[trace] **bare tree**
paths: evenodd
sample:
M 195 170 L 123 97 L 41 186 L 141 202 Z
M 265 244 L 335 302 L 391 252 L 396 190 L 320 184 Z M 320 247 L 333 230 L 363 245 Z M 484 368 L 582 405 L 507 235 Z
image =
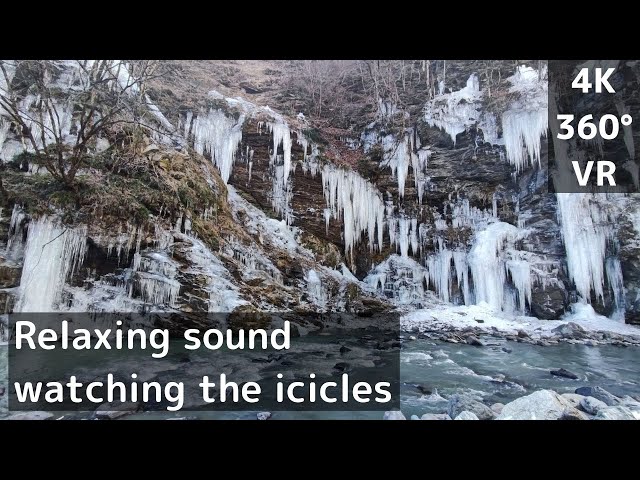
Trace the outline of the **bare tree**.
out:
M 84 165 L 93 142 L 117 124 L 140 124 L 149 101 L 146 91 L 146 82 L 158 75 L 159 62 L 143 61 L 128 63 L 110 60 L 90 61 L 29 61 L 0 61 L 0 114 L 9 118 L 14 125 L 26 148 L 34 154 L 36 162 L 44 167 L 55 179 L 72 188 L 77 171 Z

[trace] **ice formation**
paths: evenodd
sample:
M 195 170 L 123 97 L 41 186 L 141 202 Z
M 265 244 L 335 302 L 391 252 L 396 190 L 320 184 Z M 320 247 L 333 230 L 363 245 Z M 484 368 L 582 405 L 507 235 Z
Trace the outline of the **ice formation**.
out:
M 510 92 L 518 94 L 518 99 L 511 103 L 508 110 L 502 114 L 502 120 L 503 134 L 508 161 L 515 166 L 516 173 L 530 165 L 536 164 L 540 167 L 541 155 L 541 137 L 547 135 L 548 123 L 548 86 L 546 78 L 546 67 L 539 71 L 523 65 L 519 67 L 517 72 L 507 79 L 511 84 Z
M 596 298 L 602 299 L 604 295 L 605 274 L 612 274 L 615 278 L 608 278 L 609 285 L 618 282 L 616 268 L 610 268 L 605 271 L 605 261 L 607 250 L 607 243 L 613 240 L 615 232 L 615 219 L 611 216 L 610 204 L 596 195 L 588 193 L 557 193 L 559 220 L 561 225 L 569 275 L 575 284 L 576 290 L 583 302 L 590 302 L 592 290 Z
M 397 141 L 393 135 L 388 135 L 382 138 L 382 146 L 384 154 L 384 158 L 381 165 L 390 167 L 393 175 L 397 180 L 400 199 L 404 197 L 406 180 L 409 174 L 409 166 L 413 169 L 414 182 L 420 204 L 429 180 L 426 175 L 426 171 L 429 157 L 431 152 L 428 148 L 423 148 L 417 149 L 414 143 L 414 136 L 413 131 L 405 133 L 401 141 Z
M 468 261 L 474 284 L 475 303 L 485 302 L 495 309 L 506 310 L 513 308 L 513 303 L 507 292 L 508 286 L 507 278 L 508 273 L 514 281 L 513 285 L 518 292 L 520 301 L 519 306 L 522 312 L 525 308 L 525 300 L 530 302 L 531 288 L 531 278 L 526 262 L 518 258 L 509 258 L 507 248 L 505 248 L 523 236 L 524 232 L 512 225 L 504 222 L 496 222 L 491 224 L 485 229 L 476 233 L 473 246 L 468 254 Z
M 25 248 L 24 261 L 17 303 L 13 310 L 17 312 L 51 312 L 59 309 L 64 286 L 68 278 L 82 265 L 86 251 L 87 230 L 85 226 L 79 226 L 74 228 L 61 226 L 54 218 L 44 216 L 29 223 L 27 240 Z
M 208 312 L 231 312 L 236 307 L 248 303 L 242 299 L 238 288 L 233 284 L 231 275 L 220 259 L 200 240 L 183 234 L 177 234 L 176 237 L 180 240 L 185 240 L 191 243 L 192 245 L 187 252 L 191 264 L 190 268 L 184 273 L 189 274 L 204 275 L 207 280 L 205 288 L 209 295 L 209 299 Z
M 451 138 L 455 146 L 457 135 L 463 132 L 478 121 L 479 115 L 479 108 L 478 103 L 482 95 L 478 78 L 475 73 L 468 78 L 465 88 L 451 93 L 442 93 L 425 105 L 424 118 L 427 124 L 444 130 Z
M 383 243 L 383 235 L 385 206 L 376 187 L 352 170 L 345 170 L 329 165 L 324 165 L 322 172 L 322 178 L 324 195 L 333 218 L 342 219 L 344 224 L 344 231 L 345 253 L 353 256 L 353 248 L 365 232 L 368 234 L 369 246 L 372 251 L 376 245 L 381 250 Z
M 245 117 L 241 115 L 238 120 L 227 117 L 223 111 L 219 110 L 211 109 L 207 115 L 198 115 L 193 122 L 191 131 L 194 139 L 194 149 L 200 154 L 208 153 L 212 160 L 219 170 L 223 181 L 227 183 L 231 174 L 232 169 L 238 147 L 242 139 L 242 127 Z
M 307 295 L 313 304 L 322 309 L 326 308 L 328 298 L 328 294 L 322 283 L 320 278 L 315 270 L 311 269 L 305 274 L 305 279 L 307 286 Z
M 132 266 L 132 269 L 135 275 L 135 280 L 131 287 L 130 296 L 133 296 L 133 288 L 134 284 L 139 288 L 141 297 L 144 302 L 156 305 L 162 305 L 175 306 L 180 289 L 180 282 L 176 280 L 177 264 L 163 252 L 146 252 L 142 254 L 135 254 Z
M 428 279 L 428 273 L 426 269 L 412 258 L 408 257 L 403 257 L 393 254 L 385 260 L 373 268 L 372 270 L 363 281 L 369 288 L 382 294 L 396 303 L 400 305 L 410 305 L 419 306 L 425 304 L 426 292 L 425 286 Z
M 397 250 L 399 250 L 402 257 L 409 257 L 409 247 L 414 256 L 419 253 L 418 236 L 418 226 L 416 218 L 409 218 L 403 215 L 398 217 L 392 216 L 388 216 L 388 227 L 391 246 L 395 245 Z

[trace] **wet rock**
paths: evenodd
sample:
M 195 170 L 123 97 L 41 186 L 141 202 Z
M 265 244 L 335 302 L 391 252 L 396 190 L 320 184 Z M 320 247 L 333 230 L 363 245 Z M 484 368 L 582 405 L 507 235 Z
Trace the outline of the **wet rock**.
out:
M 47 420 L 52 418 L 55 416 L 51 413 L 42 411 L 35 411 L 31 412 L 24 412 L 16 413 L 6 417 L 6 420 Z
M 0 288 L 10 288 L 18 286 L 20 282 L 22 267 L 8 263 L 0 264 Z
M 341 346 L 340 350 L 339 350 L 341 355 L 343 355 L 351 351 L 351 349 L 345 346 Z
M 569 339 L 584 339 L 588 336 L 585 330 L 579 325 L 573 322 L 569 322 L 559 326 L 552 329 L 553 332 L 559 334 L 562 338 Z
M 114 419 L 118 418 L 134 413 L 139 410 L 139 405 L 135 403 L 129 402 L 125 402 L 123 403 L 114 403 L 116 404 L 105 403 L 98 407 L 95 412 L 95 417 L 101 419 Z
M 495 420 L 556 420 L 561 418 L 567 408 L 574 408 L 569 401 L 553 391 L 549 390 L 540 390 L 528 395 L 517 399 L 505 405 L 501 413 Z
M 463 411 L 455 417 L 455 420 L 479 420 L 478 415 L 477 417 L 474 413 L 467 411 Z
M 526 331 L 522 330 L 519 330 L 517 334 L 518 338 L 528 338 L 529 336 L 529 335 Z
M 574 373 L 563 368 L 559 368 L 559 369 L 552 370 L 550 371 L 551 375 L 570 379 L 576 380 L 580 377 Z
M 428 414 L 424 414 L 420 417 L 421 419 L 422 420 L 451 420 L 451 417 L 447 414 L 446 413 L 440 414 L 426 413 Z
M 567 407 L 562 413 L 560 420 L 590 420 L 589 416 L 577 409 L 573 407 Z
M 387 411 L 384 413 L 383 420 L 406 420 L 406 418 L 404 414 L 400 411 L 395 410 L 393 411 Z
M 603 402 L 609 406 L 614 406 L 620 404 L 620 399 L 610 393 L 601 387 L 597 386 L 593 387 L 581 387 L 575 390 L 575 393 L 586 397 L 589 396 L 594 398 Z
M 597 414 L 594 419 L 597 420 L 640 420 L 640 412 L 635 412 L 628 408 L 619 404 L 618 406 L 610 406 L 603 408 L 599 409 Z
M 502 411 L 504 407 L 504 404 L 499 402 L 491 405 L 491 410 L 497 415 L 498 415 L 503 412 Z
M 260 412 L 256 414 L 257 420 L 263 420 L 261 421 L 267 420 L 271 418 L 272 414 L 271 412 Z
M 538 318 L 548 320 L 552 320 L 560 318 L 565 311 L 569 304 L 569 297 L 563 283 L 561 282 L 556 282 L 552 285 L 534 285 L 532 292 L 531 313 Z
M 447 407 L 447 412 L 451 418 L 456 418 L 462 411 L 468 411 L 472 413 L 482 420 L 493 419 L 495 414 L 489 407 L 482 403 L 467 395 L 459 394 L 454 394 L 449 399 Z
M 473 335 L 471 335 L 466 338 L 466 343 L 470 345 L 477 346 L 485 346 L 485 344 L 475 336 Z
M 502 350 L 503 352 L 508 353 L 512 353 L 512 349 L 511 349 L 507 347 L 503 347 Z
M 580 403 L 584 397 L 580 395 L 573 393 L 564 393 L 560 395 L 568 401 L 573 407 L 578 408 L 580 404 Z
M 339 362 L 335 364 L 333 368 L 336 370 L 338 370 L 340 372 L 346 372 L 350 370 L 350 364 L 346 362 Z
M 582 410 L 587 413 L 591 415 L 597 415 L 598 411 L 603 408 L 607 408 L 607 404 L 593 397 L 588 396 L 582 398 L 579 405 Z

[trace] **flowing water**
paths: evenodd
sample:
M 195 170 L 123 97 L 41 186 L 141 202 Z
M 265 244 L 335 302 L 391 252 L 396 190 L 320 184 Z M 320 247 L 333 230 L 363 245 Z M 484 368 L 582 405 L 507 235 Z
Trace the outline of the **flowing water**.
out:
M 404 343 L 401 356 L 401 399 L 402 411 L 407 416 L 446 412 L 447 396 L 456 393 L 467 393 L 476 396 L 487 404 L 498 402 L 505 403 L 539 389 L 548 388 L 562 393 L 571 392 L 580 386 L 599 385 L 616 395 L 640 396 L 640 348 L 624 348 L 608 345 L 593 347 L 582 345 L 564 344 L 541 346 L 494 339 L 491 346 L 479 347 L 418 339 Z M 177 418 L 203 418 L 256 419 L 255 412 L 181 412 L 143 412 L 123 417 L 127 419 Z M 272 419 L 306 418 L 311 419 L 335 418 L 382 419 L 382 412 L 274 412 Z M 0 347 L 0 385 L 7 387 L 7 346 Z M 578 375 L 578 380 L 552 376 L 550 370 L 562 367 Z M 7 393 L 0 398 L 0 417 L 6 414 Z M 88 417 L 87 413 L 66 415 L 66 418 Z M 511 353 L 503 352 L 503 347 L 511 349 Z M 64 415 L 59 411 L 55 418 Z

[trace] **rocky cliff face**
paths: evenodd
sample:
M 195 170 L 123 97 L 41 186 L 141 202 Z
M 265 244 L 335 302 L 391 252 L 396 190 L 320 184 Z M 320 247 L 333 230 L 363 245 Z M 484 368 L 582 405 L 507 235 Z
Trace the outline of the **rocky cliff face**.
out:
M 637 259 L 639 203 L 623 193 L 606 199 L 553 193 L 547 184 L 547 81 L 544 65 L 497 62 L 491 68 L 501 80 L 491 83 L 478 73 L 475 62 L 452 62 L 439 76 L 436 61 L 428 84 L 416 87 L 412 102 L 381 99 L 367 122 L 354 117 L 351 128 L 336 132 L 306 111 L 286 111 L 284 85 L 272 79 L 261 84 L 247 77 L 216 81 L 222 70 L 217 64 L 187 65 L 156 83 L 150 95 L 169 125 L 163 135 L 150 135 L 136 153 L 142 165 L 137 192 L 133 192 L 130 175 L 119 187 L 135 199 L 146 198 L 141 219 L 112 202 L 97 211 L 90 197 L 71 227 L 55 207 L 42 217 L 42 198 L 24 202 L 16 200 L 4 210 L 5 261 L 0 268 L 4 309 L 169 310 L 196 321 L 200 312 L 254 308 L 259 310 L 313 312 L 346 310 L 366 315 L 386 309 L 425 307 L 437 301 L 472 304 L 484 302 L 499 311 L 557 319 L 575 302 L 589 302 L 599 313 L 638 322 L 640 269 Z M 15 190 L 41 188 L 16 167 L 4 182 Z M 64 283 L 41 304 L 32 299 L 30 277 L 39 272 L 38 289 Z M 58 245 L 47 259 L 62 258 L 56 265 L 34 261 L 33 254 Z M 200 75 L 193 89 L 179 88 L 180 75 Z M 112 138 L 111 149 L 120 149 Z M 96 171 L 83 172 L 89 179 Z

